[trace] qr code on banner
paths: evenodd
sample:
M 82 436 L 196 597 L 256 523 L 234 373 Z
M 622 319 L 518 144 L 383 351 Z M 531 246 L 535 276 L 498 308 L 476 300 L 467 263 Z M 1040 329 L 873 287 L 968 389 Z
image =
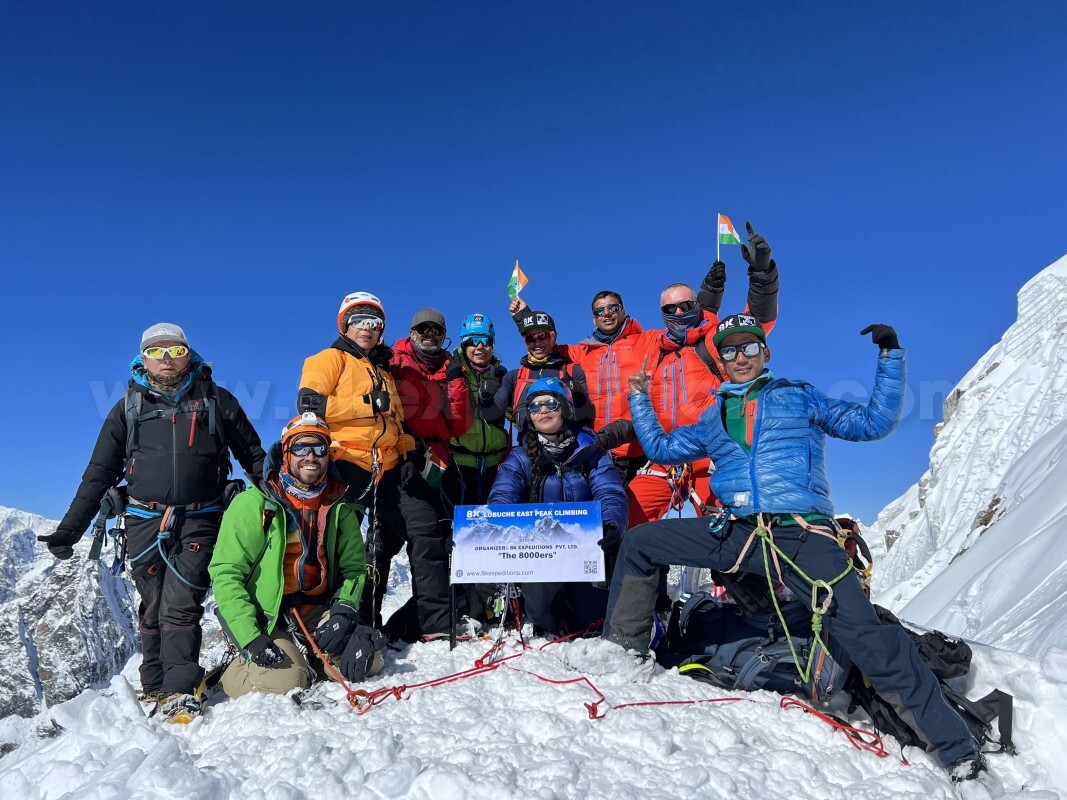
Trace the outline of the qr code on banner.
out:
M 584 574 L 589 575 L 593 575 L 597 574 L 598 570 L 598 560 L 586 560 L 584 563 Z

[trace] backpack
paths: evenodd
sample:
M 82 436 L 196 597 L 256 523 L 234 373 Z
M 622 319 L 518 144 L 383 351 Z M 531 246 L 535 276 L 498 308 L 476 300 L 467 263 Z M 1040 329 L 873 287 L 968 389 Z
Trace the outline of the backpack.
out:
M 791 634 L 787 637 L 772 607 L 770 614 L 749 615 L 739 602 L 736 606 L 722 603 L 706 592 L 697 592 L 686 601 L 674 603 L 666 634 L 656 651 L 657 662 L 668 668 L 677 666 L 680 673 L 727 690 L 753 691 L 759 689 L 798 695 L 822 706 L 828 706 L 842 689 L 851 668 L 851 662 L 829 635 L 828 624 L 817 641 L 812 636 L 809 610 L 796 600 L 780 604 Z M 802 681 L 793 658 L 806 666 L 811 659 L 811 670 L 807 681 Z
M 705 592 L 693 594 L 688 601 L 675 603 L 666 635 L 656 651 L 657 662 L 668 669 L 677 666 L 680 673 L 727 690 L 767 690 L 802 697 L 815 706 L 843 708 L 847 700 L 847 714 L 862 708 L 879 732 L 895 737 L 903 746 L 929 747 L 917 731 L 909 725 L 903 708 L 877 693 L 833 640 L 830 620 L 825 620 L 823 636 L 814 657 L 809 681 L 802 682 L 793 661 L 794 650 L 801 664 L 807 664 L 811 648 L 810 612 L 801 602 L 791 601 L 779 604 L 793 636 L 785 638 L 775 614 L 750 615 L 747 608 L 758 584 L 752 582 L 741 592 L 729 591 L 740 599 L 737 606 L 724 605 Z M 1014 697 L 997 689 L 975 701 L 950 688 L 947 681 L 967 675 L 973 654 L 967 643 L 934 630 L 918 633 L 905 626 L 888 610 L 874 605 L 882 624 L 902 626 L 915 644 L 922 660 L 931 668 L 947 701 L 957 711 L 984 752 L 1016 753 L 1012 738 Z M 835 696 L 843 699 L 833 704 Z
M 131 387 L 127 389 L 125 398 L 126 438 L 125 458 L 128 463 L 139 442 L 139 427 L 142 422 L 150 419 L 196 413 L 206 411 L 208 419 L 208 433 L 216 439 L 220 460 L 227 476 L 231 471 L 224 426 L 217 421 L 219 416 L 216 384 L 210 380 L 196 380 L 184 402 L 173 408 L 160 409 L 144 413 L 143 408 L 144 394 Z M 193 394 L 201 396 L 193 400 Z
M 947 701 L 963 719 L 981 749 L 985 752 L 1005 752 L 1013 755 L 1017 752 L 1012 739 L 1013 717 L 1013 697 L 997 688 L 979 700 L 970 700 L 947 685 L 946 681 L 968 675 L 973 651 L 965 641 L 950 637 L 936 630 L 919 633 L 902 624 L 893 613 L 875 604 L 875 611 L 884 624 L 902 626 L 913 641 L 921 657 L 934 674 Z M 922 737 L 905 721 L 907 717 L 889 700 L 878 695 L 858 670 L 853 670 L 845 686 L 852 699 L 849 712 L 861 707 L 871 719 L 876 729 L 895 738 L 904 746 L 918 746 L 930 749 Z M 997 723 L 998 739 L 992 736 L 994 719 Z

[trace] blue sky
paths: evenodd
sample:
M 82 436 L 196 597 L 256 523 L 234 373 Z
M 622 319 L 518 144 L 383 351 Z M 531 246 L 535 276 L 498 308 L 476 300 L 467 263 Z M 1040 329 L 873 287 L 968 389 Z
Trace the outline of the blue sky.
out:
M 1015 292 L 1028 278 L 1066 252 L 1067 10 L 1056 2 L 858 4 L 613 3 L 6 3 L 0 14 L 0 154 L 0 261 L 7 284 L 0 340 L 9 374 L 0 417 L 8 457 L 0 463 L 0 504 L 59 518 L 77 487 L 111 397 L 117 399 L 144 328 L 160 319 L 180 323 L 224 384 L 239 392 L 264 439 L 272 440 L 292 411 L 303 358 L 333 341 L 338 303 L 348 291 L 372 290 L 387 304 L 389 341 L 405 335 L 414 309 L 435 304 L 455 329 L 472 310 L 491 314 L 500 328 L 499 353 L 513 366 L 522 343 L 506 321 L 504 287 L 516 257 L 531 279 L 525 299 L 554 313 L 564 342 L 580 338 L 591 328 L 587 300 L 602 287 L 620 290 L 633 317 L 658 328 L 658 292 L 670 281 L 698 282 L 714 258 L 714 214 L 728 213 L 740 229 L 749 218 L 771 243 L 782 275 L 781 316 L 772 340 L 775 372 L 841 391 L 873 380 L 875 349 L 857 332 L 872 321 L 894 324 L 909 354 L 910 383 L 923 402 L 885 443 L 831 447 L 829 470 L 837 505 L 870 520 L 924 471 L 942 397 L 1015 319 Z M 725 311 L 744 303 L 745 264 L 731 247 Z

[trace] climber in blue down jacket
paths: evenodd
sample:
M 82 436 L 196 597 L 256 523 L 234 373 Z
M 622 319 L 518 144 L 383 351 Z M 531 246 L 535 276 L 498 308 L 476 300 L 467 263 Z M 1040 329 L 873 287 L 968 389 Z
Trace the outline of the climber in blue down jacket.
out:
M 665 433 L 657 419 L 647 392 L 649 376 L 645 368 L 630 378 L 632 419 L 639 441 L 653 463 L 683 463 L 709 455 L 715 465 L 710 485 L 731 516 L 720 531 L 703 518 L 666 520 L 639 525 L 626 533 L 611 584 L 604 636 L 623 647 L 643 653 L 648 652 L 659 566 L 675 564 L 764 575 L 777 567 L 762 551 L 769 538 L 797 567 L 779 559 L 782 580 L 798 598 L 811 597 L 813 580 L 832 585 L 832 602 L 827 616 L 830 633 L 872 685 L 923 737 L 957 781 L 986 776 L 984 761 L 964 721 L 946 702 L 935 679 L 901 626 L 882 626 L 831 526 L 833 511 L 823 460 L 826 436 L 855 441 L 883 439 L 897 427 L 902 411 L 905 377 L 904 354 L 892 327 L 876 324 L 866 329 L 880 349 L 874 388 L 866 405 L 830 398 L 807 383 L 774 378 L 765 366 L 770 359 L 765 333 L 755 318 L 742 313 L 722 320 L 713 339 L 729 379 L 717 390 L 718 400 L 696 423 Z

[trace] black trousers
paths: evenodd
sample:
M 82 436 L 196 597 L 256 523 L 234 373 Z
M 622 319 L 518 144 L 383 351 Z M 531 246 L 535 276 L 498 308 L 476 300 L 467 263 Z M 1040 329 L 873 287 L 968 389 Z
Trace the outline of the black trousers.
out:
M 162 549 L 173 568 L 168 567 L 156 545 L 161 523 L 161 518 L 143 519 L 126 514 L 127 548 L 130 559 L 145 554 L 130 564 L 131 574 L 140 598 L 138 613 L 142 655 L 140 671 L 143 692 L 192 693 L 205 675 L 199 661 L 202 632 L 200 624 L 204 609 L 203 604 L 207 591 L 189 586 L 208 587 L 210 582 L 208 569 L 221 521 L 221 512 L 184 517 L 178 512 L 169 536 L 162 542 Z
M 451 519 L 444 506 L 439 488 L 430 487 L 418 474 L 403 488 L 399 482 L 399 468 L 391 469 L 382 474 L 377 486 L 369 489 L 371 473 L 354 464 L 342 460 L 335 463 L 342 477 L 350 487 L 345 499 L 364 505 L 377 518 L 367 536 L 366 544 L 368 563 L 374 572 L 369 579 L 375 591 L 364 591 L 360 611 L 365 622 L 382 628 L 381 607 L 387 586 L 392 559 L 406 546 L 411 568 L 412 596 L 418 635 L 446 634 L 449 630 L 449 590 L 448 557 L 451 534 Z M 412 608 L 406 607 L 395 613 L 408 615 Z
M 947 704 L 935 677 L 902 627 L 882 624 L 852 570 L 834 584 L 830 613 L 831 634 L 880 694 L 897 699 L 894 706 L 905 709 L 905 718 L 934 747 L 944 765 L 976 752 L 976 745 L 963 719 Z M 732 521 L 722 534 L 709 533 L 706 519 L 680 518 L 642 524 L 629 530 L 623 540 L 612 581 L 603 636 L 629 649 L 648 650 L 660 566 L 670 563 L 728 571 L 738 560 L 754 526 L 742 520 Z M 848 562 L 844 549 L 824 535 L 806 534 L 799 526 L 773 527 L 774 541 L 810 579 L 832 581 L 847 570 Z M 760 542 L 753 542 L 740 564 L 739 571 L 765 577 L 767 568 Z M 811 583 L 783 563 L 783 580 L 799 599 L 811 598 Z
M 452 462 L 445 474 L 442 487 L 446 496 L 451 500 L 454 505 L 467 505 L 474 506 L 486 504 L 498 469 L 498 465 L 488 466 L 483 471 L 476 467 L 459 464 Z

